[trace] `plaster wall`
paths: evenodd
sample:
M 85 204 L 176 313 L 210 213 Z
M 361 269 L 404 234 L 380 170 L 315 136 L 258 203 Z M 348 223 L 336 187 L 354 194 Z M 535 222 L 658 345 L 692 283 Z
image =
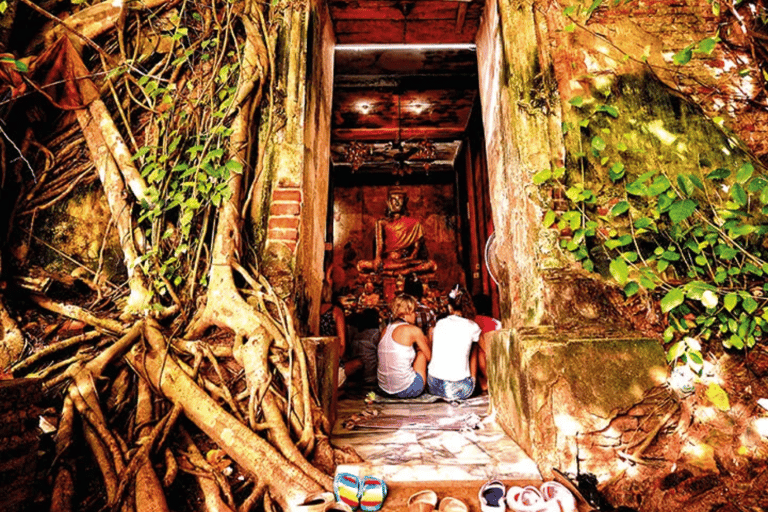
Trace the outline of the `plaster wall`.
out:
M 327 4 L 322 2 L 308 4 L 297 4 L 282 15 L 290 20 L 279 37 L 275 72 L 280 94 L 271 112 L 264 113 L 260 130 L 261 138 L 267 138 L 263 185 L 255 191 L 252 213 L 257 241 L 264 245 L 261 251 L 262 271 L 279 294 L 295 304 L 303 335 L 316 332 L 320 302 L 311 298 L 319 296 L 322 283 L 322 266 L 329 180 L 331 106 L 333 79 L 333 52 L 335 40 Z M 263 240 L 259 240 L 260 233 L 267 233 Z
M 559 104 L 547 57 L 539 51 L 540 32 L 546 28 L 540 25 L 531 2 L 509 3 L 488 1 L 476 41 L 479 71 L 479 83 L 488 167 L 493 222 L 498 243 L 498 255 L 503 264 L 500 279 L 500 303 L 501 319 L 505 327 L 536 325 L 543 315 L 541 263 L 542 254 L 550 250 L 542 242 L 540 197 L 530 178 L 562 157 L 562 137 L 559 131 Z

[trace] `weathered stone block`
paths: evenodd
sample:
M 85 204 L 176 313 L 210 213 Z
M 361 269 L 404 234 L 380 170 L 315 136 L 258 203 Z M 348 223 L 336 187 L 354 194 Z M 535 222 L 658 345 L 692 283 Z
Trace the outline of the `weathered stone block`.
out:
M 667 367 L 663 348 L 657 341 L 630 334 L 624 337 L 582 337 L 576 332 L 569 334 L 546 329 L 520 331 L 504 330 L 495 332 L 491 340 L 488 366 L 490 394 L 497 421 L 518 443 L 536 463 L 545 478 L 551 477 L 552 468 L 575 472 L 579 437 L 605 429 L 617 413 L 628 410 L 642 399 L 647 390 L 662 383 L 667 377 Z

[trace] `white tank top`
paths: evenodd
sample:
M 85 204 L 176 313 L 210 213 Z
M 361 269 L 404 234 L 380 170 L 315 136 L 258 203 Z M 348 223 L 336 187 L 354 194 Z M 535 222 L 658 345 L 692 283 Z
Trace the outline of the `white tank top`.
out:
M 378 345 L 378 369 L 377 374 L 379 387 L 384 391 L 390 394 L 394 394 L 405 390 L 413 383 L 416 374 L 412 366 L 415 358 L 415 349 L 411 346 L 401 345 L 392 338 L 392 334 L 396 327 L 407 324 L 404 322 L 397 322 L 388 325 Z

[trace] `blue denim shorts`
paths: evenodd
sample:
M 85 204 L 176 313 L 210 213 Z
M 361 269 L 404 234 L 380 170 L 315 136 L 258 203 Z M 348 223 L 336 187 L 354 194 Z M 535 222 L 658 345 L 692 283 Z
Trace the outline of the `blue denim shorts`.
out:
M 423 378 L 420 374 L 416 373 L 413 381 L 409 387 L 404 390 L 397 393 L 391 395 L 400 398 L 414 398 L 420 396 L 424 390 L 425 384 Z
M 471 376 L 459 381 L 453 381 L 441 380 L 428 374 L 428 381 L 429 393 L 443 398 L 449 401 L 463 400 L 471 397 L 474 390 L 475 380 Z

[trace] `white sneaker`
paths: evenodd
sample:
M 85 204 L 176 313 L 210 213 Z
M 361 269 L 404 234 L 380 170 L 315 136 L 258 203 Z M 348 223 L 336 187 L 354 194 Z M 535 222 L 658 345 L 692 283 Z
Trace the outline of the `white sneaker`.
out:
M 482 512 L 504 512 L 506 508 L 505 499 L 506 490 L 504 484 L 498 480 L 490 480 L 481 487 L 478 493 L 478 498 Z
M 558 482 L 554 481 L 547 481 L 540 487 L 542 497 L 546 503 L 555 504 L 557 505 L 551 508 L 554 512 L 577 512 L 576 500 L 572 493 L 564 486 Z

